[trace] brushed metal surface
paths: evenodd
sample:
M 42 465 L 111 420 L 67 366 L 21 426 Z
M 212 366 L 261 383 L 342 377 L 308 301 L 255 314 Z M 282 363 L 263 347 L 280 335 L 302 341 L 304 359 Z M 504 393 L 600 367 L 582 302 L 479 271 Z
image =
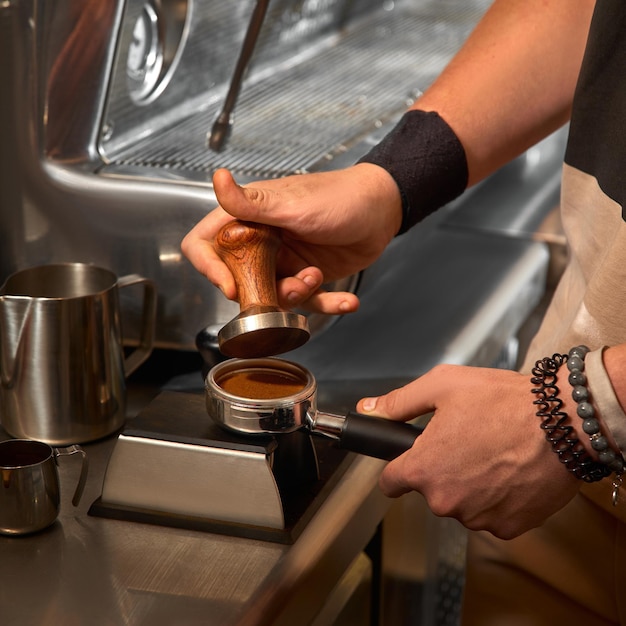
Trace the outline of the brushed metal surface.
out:
M 377 520 L 383 518 L 391 503 L 378 489 L 377 482 L 384 465 L 383 461 L 361 456 L 355 459 L 342 479 L 341 484 L 328 498 L 325 508 L 334 512 L 332 516 L 324 515 L 321 510 L 313 519 L 289 552 L 280 560 L 259 586 L 235 621 L 238 626 L 289 626 L 311 622 L 320 609 L 319 598 L 328 596 L 354 558 L 368 542 L 376 530 Z
M 364 276 L 360 290 L 361 304 L 358 314 L 346 316 L 312 342 L 283 356 L 308 368 L 320 383 L 328 381 L 338 395 L 382 393 L 380 379 L 406 383 L 441 362 L 490 366 L 496 359 L 502 348 L 535 307 L 544 291 L 548 254 L 547 247 L 542 243 L 498 236 L 482 232 L 437 228 L 422 240 L 411 232 L 405 235 L 410 240 L 386 250 L 387 261 Z M 392 280 L 386 267 L 393 268 L 394 275 Z M 322 397 L 318 397 L 318 405 L 323 406 Z M 403 287 L 399 293 L 398 281 Z
M 261 453 L 182 443 L 122 434 L 119 436 L 108 464 L 103 483 L 102 504 L 127 506 L 196 517 L 282 529 L 285 523 L 281 499 L 267 456 Z
M 557 208 L 560 202 L 561 172 L 559 165 L 563 159 L 567 138 L 567 127 L 564 127 L 530 149 L 520 157 L 508 165 L 487 185 L 482 185 L 471 191 L 472 200 L 463 206 L 451 206 L 441 225 L 446 228 L 483 232 L 523 239 L 532 239 L 550 210 Z M 518 189 L 512 198 L 511 188 L 520 177 L 527 183 Z

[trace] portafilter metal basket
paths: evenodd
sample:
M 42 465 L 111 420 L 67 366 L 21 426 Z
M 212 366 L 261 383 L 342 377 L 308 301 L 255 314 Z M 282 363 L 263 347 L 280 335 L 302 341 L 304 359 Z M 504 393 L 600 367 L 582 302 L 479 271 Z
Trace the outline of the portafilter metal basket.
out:
M 278 435 L 302 429 L 335 439 L 341 448 L 376 458 L 390 460 L 409 450 L 423 429 L 414 425 L 352 412 L 341 415 L 318 411 L 316 402 L 317 386 L 315 378 L 307 369 L 293 362 L 273 357 L 245 359 L 231 359 L 215 365 L 209 372 L 205 380 L 206 405 L 209 416 L 227 430 L 246 435 Z

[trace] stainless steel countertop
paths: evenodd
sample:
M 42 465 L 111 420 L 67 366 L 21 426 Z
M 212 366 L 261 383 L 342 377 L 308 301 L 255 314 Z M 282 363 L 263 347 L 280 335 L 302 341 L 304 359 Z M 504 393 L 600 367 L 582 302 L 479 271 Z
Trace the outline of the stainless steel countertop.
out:
M 234 624 L 305 623 L 317 613 L 321 602 L 369 540 L 390 504 L 375 486 L 383 462 L 363 457 L 354 457 L 336 487 L 293 546 L 275 543 L 88 516 L 87 510 L 100 493 L 103 476 L 116 436 L 84 446 L 90 462 L 88 483 L 80 505 L 74 509 L 70 500 L 79 469 L 72 459 L 62 458 L 59 465 L 62 494 L 61 512 L 57 521 L 48 529 L 32 536 L 16 537 L 0 536 L 0 602 L 3 625 L 45 625 L 72 624 L 109 625 Z M 8 436 L 2 430 L 0 439 Z

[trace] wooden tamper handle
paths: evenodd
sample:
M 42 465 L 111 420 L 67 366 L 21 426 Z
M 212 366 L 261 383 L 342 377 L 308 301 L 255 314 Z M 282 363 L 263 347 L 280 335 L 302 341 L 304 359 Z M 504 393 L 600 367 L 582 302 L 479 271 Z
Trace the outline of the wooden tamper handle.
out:
M 252 307 L 268 307 L 279 308 L 275 281 L 276 269 L 276 255 L 280 246 L 280 236 L 277 229 L 266 225 L 236 220 L 228 223 L 220 230 L 215 240 L 216 252 L 232 272 L 237 288 L 237 297 L 242 314 Z
M 234 220 L 222 227 L 215 239 L 215 249 L 232 273 L 237 287 L 237 298 L 240 305 L 240 313 L 222 328 L 218 336 L 219 349 L 228 356 L 247 358 L 270 356 L 294 349 L 306 342 L 310 335 L 306 317 L 283 309 L 278 304 L 276 285 L 276 257 L 281 241 L 278 229 L 265 225 Z

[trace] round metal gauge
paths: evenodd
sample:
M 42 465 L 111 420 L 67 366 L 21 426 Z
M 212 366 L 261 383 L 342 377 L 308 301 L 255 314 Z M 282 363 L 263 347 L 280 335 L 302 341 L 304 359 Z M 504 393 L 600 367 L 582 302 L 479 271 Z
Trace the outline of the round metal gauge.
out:
M 132 40 L 128 49 L 126 68 L 129 82 L 130 96 L 136 101 L 141 101 L 148 97 L 154 90 L 158 83 L 163 65 L 163 47 L 159 34 L 160 28 L 158 15 L 152 3 L 148 2 L 143 7 L 140 14 L 135 23 L 132 34 Z

